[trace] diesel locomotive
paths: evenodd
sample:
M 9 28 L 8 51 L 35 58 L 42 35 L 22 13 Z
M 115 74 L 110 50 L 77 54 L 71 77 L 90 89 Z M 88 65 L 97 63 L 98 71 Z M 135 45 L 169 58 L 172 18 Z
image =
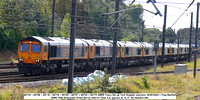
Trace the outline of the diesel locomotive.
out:
M 49 74 L 53 73 L 66 72 L 68 68 L 69 64 L 69 51 L 70 47 L 69 46 L 70 42 L 69 38 L 55 37 L 46 37 L 32 36 L 23 39 L 19 42 L 18 47 L 18 68 L 19 72 L 26 75 L 31 74 L 31 75 L 38 74 L 36 75 L 43 74 Z M 74 52 L 75 62 L 74 71 L 83 71 L 106 68 L 110 69 L 112 64 L 112 46 L 113 44 L 111 40 L 85 39 L 75 39 L 75 47 Z M 118 67 L 135 66 L 143 64 L 152 64 L 154 58 L 153 43 L 141 42 L 121 41 L 117 41 L 117 54 L 116 52 L 117 60 L 116 62 Z M 184 44 L 180 44 L 178 49 L 177 44 L 166 43 L 165 48 L 165 56 L 164 60 L 167 61 L 177 60 L 177 49 L 179 52 L 179 59 L 187 59 L 189 49 L 189 45 Z M 162 48 L 162 44 L 159 44 L 158 55 L 158 62 L 160 61 Z

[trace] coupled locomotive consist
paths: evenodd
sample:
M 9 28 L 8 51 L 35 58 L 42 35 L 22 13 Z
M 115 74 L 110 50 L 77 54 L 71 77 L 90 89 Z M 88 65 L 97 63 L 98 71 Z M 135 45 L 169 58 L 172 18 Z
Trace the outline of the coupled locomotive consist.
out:
M 67 71 L 69 64 L 69 48 L 70 41 L 68 38 L 54 37 L 47 37 L 31 36 L 33 37 L 28 37 L 20 41 L 18 45 L 18 68 L 19 72 L 25 74 L 25 75 L 30 74 L 48 74 Z M 110 68 L 112 64 L 112 41 L 101 40 L 93 39 L 75 39 L 75 48 L 74 52 L 75 62 L 74 71 L 84 71 L 97 69 Z M 154 58 L 153 43 L 141 42 L 119 41 L 117 41 L 117 60 L 116 62 L 118 67 L 134 66 L 144 64 L 152 64 Z M 169 61 L 177 59 L 177 44 L 172 44 L 166 43 L 165 50 L 165 61 Z M 189 45 L 184 44 L 180 44 L 179 49 L 179 59 L 185 59 L 188 57 Z M 158 61 L 160 61 L 162 44 L 160 43 L 158 53 Z

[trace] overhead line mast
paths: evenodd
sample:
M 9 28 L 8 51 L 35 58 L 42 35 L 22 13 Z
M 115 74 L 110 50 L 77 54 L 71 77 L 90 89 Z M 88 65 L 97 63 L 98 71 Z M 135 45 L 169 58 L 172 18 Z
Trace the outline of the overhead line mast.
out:
M 54 35 L 54 21 L 55 17 L 54 19 L 55 13 L 55 0 L 53 0 L 53 4 L 52 15 L 52 23 L 51 36 L 52 38 Z
M 115 26 L 115 31 L 113 37 L 113 46 L 112 59 L 112 63 L 111 74 L 114 75 L 115 74 L 116 64 L 116 59 L 117 49 L 116 51 L 117 45 L 117 35 L 118 27 L 118 23 L 117 18 L 118 20 L 119 13 L 115 13 L 115 21 L 116 19 Z M 115 11 L 119 11 L 119 0 L 116 0 L 115 7 Z
M 70 46 L 69 61 L 68 76 L 69 77 L 68 80 L 68 93 L 72 93 L 73 91 L 73 81 L 74 67 L 74 53 L 75 39 L 75 24 L 74 24 L 76 21 L 76 0 L 72 0 L 72 11 L 71 22 L 71 26 L 70 41 Z

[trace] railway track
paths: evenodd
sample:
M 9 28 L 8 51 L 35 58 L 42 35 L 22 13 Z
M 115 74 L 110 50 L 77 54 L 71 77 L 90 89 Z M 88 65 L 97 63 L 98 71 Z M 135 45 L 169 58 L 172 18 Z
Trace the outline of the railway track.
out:
M 11 63 L 13 62 L 9 63 L 1 63 L 0 65 L 0 69 L 10 69 L 17 68 L 17 63 Z
M 146 73 L 146 75 L 150 74 L 154 74 L 154 72 L 132 72 L 134 73 L 124 74 L 127 75 L 136 75 L 134 76 L 141 75 L 145 75 Z M 167 74 L 174 73 L 174 71 L 160 71 L 156 72 L 156 74 Z M 187 72 L 190 72 L 194 70 L 192 70 L 187 70 Z M 200 69 L 195 70 L 198 71 L 200 71 Z
M 11 75 L 15 75 L 20 73 L 17 72 L 0 72 L 0 76 Z
M 3 75 L 3 73 L 0 73 L 0 83 L 9 83 L 24 82 L 29 82 L 36 81 L 51 80 L 56 80 L 61 79 L 68 78 L 68 73 L 54 74 L 48 75 L 32 76 L 24 76 L 24 75 L 17 72 L 10 72 L 6 73 L 6 71 Z M 74 72 L 74 77 L 82 77 L 87 75 L 90 73 L 80 72 L 76 72 L 75 74 Z
M 4 72 L 6 73 L 0 73 L 0 83 L 9 83 L 24 82 L 42 81 L 45 80 L 53 80 L 64 79 L 68 78 L 68 73 L 54 74 L 48 75 L 32 76 L 24 76 L 24 75 L 17 72 L 6 72 L 8 73 Z M 133 76 L 133 75 L 135 76 L 147 74 L 154 74 L 154 72 L 126 72 L 128 73 L 124 72 L 126 73 L 116 73 L 118 74 L 129 75 Z M 91 72 L 75 72 L 74 75 L 74 77 L 82 77 L 86 76 Z M 156 72 L 156 74 L 167 74 L 174 73 L 174 71 L 158 71 L 160 72 Z M 200 71 L 200 69 L 197 69 L 197 71 Z M 194 71 L 192 70 L 188 70 L 188 72 L 190 71 Z M 108 74 L 110 73 L 109 71 Z
M 32 76 L 24 76 L 24 75 L 17 72 L 18 71 L 13 71 L 11 72 L 0 72 L 0 83 L 8 83 L 25 82 L 41 81 L 44 80 L 55 80 L 68 78 L 68 73 L 54 74 L 48 75 Z M 135 76 L 139 75 L 150 74 L 154 74 L 154 72 L 145 72 L 145 70 L 152 68 L 152 65 L 148 65 L 148 66 L 129 67 L 125 68 L 116 69 L 116 73 L 118 74 L 131 75 L 135 75 Z M 82 77 L 86 76 L 90 73 L 92 72 L 75 72 L 74 75 L 74 77 Z M 156 74 L 167 74 L 174 73 L 174 71 L 164 71 L 160 72 L 156 72 Z M 7 64 L 7 66 L 3 66 L 1 64 L 0 68 L 0 70 L 2 66 L 2 69 L 5 68 L 11 69 L 9 68 L 12 67 L 13 69 L 13 66 Z M 175 62 L 170 62 L 172 63 L 166 63 L 165 65 L 171 64 L 175 64 Z M 180 61 L 180 63 L 183 63 L 187 61 L 185 61 Z M 110 74 L 110 70 L 109 69 L 108 74 Z M 197 69 L 197 71 L 200 71 L 200 69 Z M 187 70 L 190 71 L 194 71 L 192 70 Z

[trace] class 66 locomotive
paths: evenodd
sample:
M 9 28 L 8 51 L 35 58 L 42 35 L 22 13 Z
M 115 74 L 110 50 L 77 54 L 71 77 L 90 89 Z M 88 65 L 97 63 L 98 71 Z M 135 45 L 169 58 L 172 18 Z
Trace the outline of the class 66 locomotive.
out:
M 54 37 L 46 37 L 33 36 L 22 39 L 19 43 L 18 46 L 18 68 L 19 72 L 25 75 L 31 75 L 50 74 L 54 73 L 67 72 L 69 65 L 69 57 L 70 41 L 68 38 Z M 112 41 L 101 40 L 93 39 L 75 39 L 74 57 L 75 57 L 74 71 L 85 71 L 97 69 L 102 69 L 106 68 L 110 69 L 112 64 L 112 45 L 113 45 Z M 155 52 L 153 50 L 153 43 L 142 42 L 118 41 L 117 44 L 117 52 L 116 54 L 117 58 L 116 62 L 118 67 L 135 66 L 137 65 L 152 64 Z M 165 60 L 175 60 L 177 56 L 177 44 L 166 44 L 165 49 Z M 180 44 L 179 54 L 181 59 L 186 59 L 188 54 L 188 50 L 189 46 L 188 45 Z M 160 60 L 162 43 L 161 45 L 160 43 L 158 51 L 158 61 Z

